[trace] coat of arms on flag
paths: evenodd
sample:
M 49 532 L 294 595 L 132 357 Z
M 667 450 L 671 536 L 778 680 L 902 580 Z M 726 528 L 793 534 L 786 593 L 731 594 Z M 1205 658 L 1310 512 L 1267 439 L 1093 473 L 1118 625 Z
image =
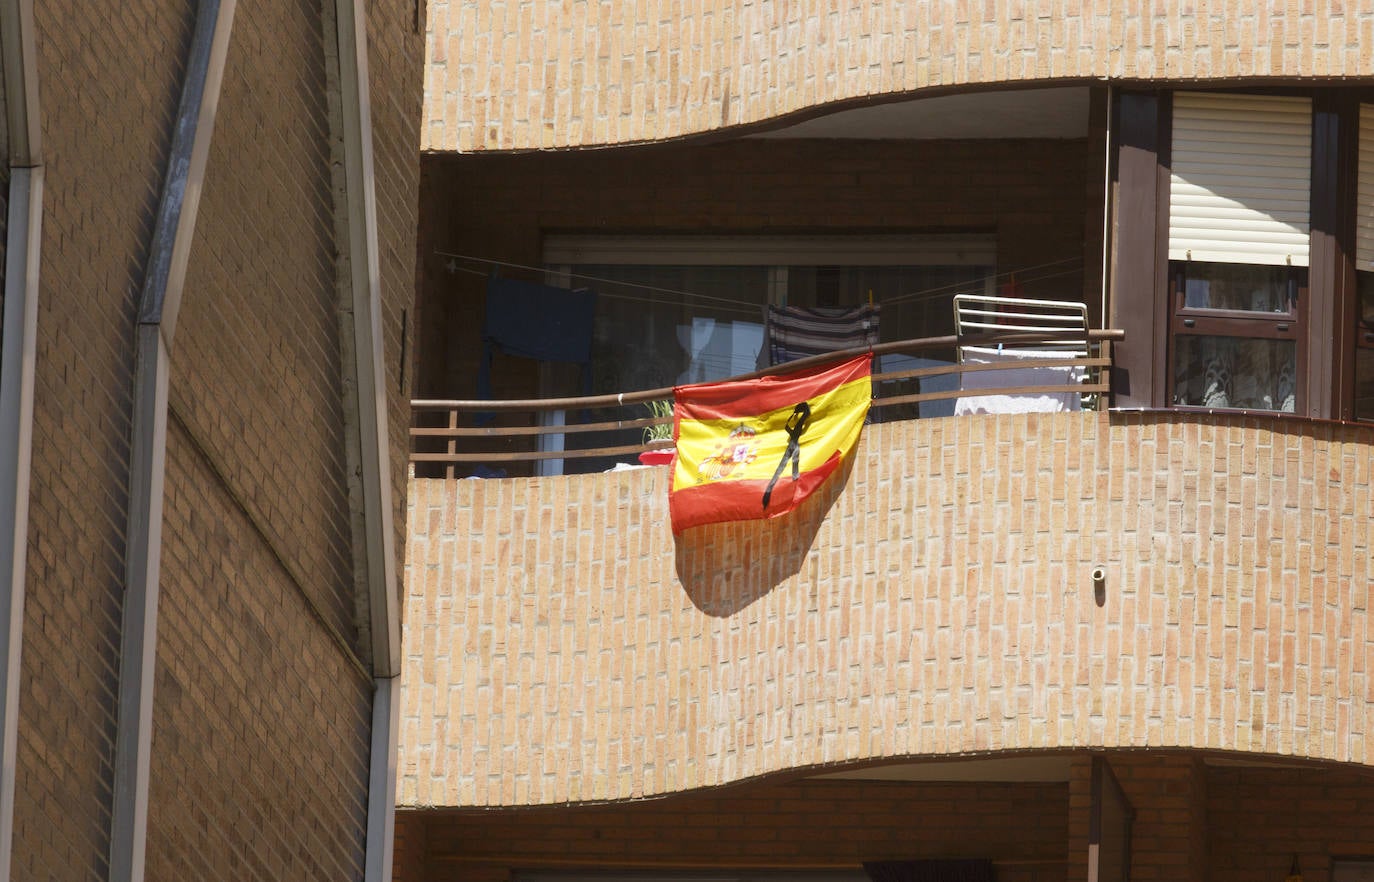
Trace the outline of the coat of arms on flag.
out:
M 674 429 L 676 452 L 668 501 L 673 533 L 708 523 L 773 517 L 792 511 L 824 482 L 851 453 L 859 437 L 871 401 L 870 356 L 865 354 L 844 362 L 755 379 L 678 386 L 675 390 Z

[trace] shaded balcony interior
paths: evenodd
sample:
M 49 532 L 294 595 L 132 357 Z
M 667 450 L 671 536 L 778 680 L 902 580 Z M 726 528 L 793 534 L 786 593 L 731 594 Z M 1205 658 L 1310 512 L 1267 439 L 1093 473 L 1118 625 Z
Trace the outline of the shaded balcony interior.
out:
M 422 305 L 418 324 L 418 400 L 540 399 L 619 395 L 732 377 L 771 367 L 767 313 L 770 306 L 839 311 L 875 307 L 873 342 L 945 340 L 874 359 L 874 373 L 918 372 L 883 384 L 879 394 L 906 399 L 872 415 L 882 420 L 954 415 L 956 398 L 909 399 L 959 389 L 960 377 L 939 367 L 959 364 L 953 301 L 961 293 L 1082 303 L 1089 328 L 1102 329 L 1102 214 L 1105 154 L 1091 116 L 1105 114 L 1105 94 L 1078 87 L 956 95 L 853 108 L 729 137 L 583 152 L 426 157 L 422 174 Z M 484 448 L 513 455 L 527 450 L 547 458 L 458 465 L 453 474 L 547 474 L 608 469 L 644 440 L 649 425 L 582 433 L 524 434 L 529 427 L 642 422 L 654 415 L 638 400 L 631 408 L 577 407 L 519 414 L 469 409 L 462 417 L 438 407 L 418 415 L 416 426 L 432 432 L 450 425 L 482 431 L 488 440 L 500 427 L 520 430 Z M 510 282 L 595 291 L 590 320 L 571 314 L 550 318 L 590 326 L 587 363 L 513 356 L 520 346 L 486 346 L 492 286 Z M 517 307 L 499 320 L 520 331 L 550 311 Z M 617 454 L 581 461 L 555 455 L 572 446 L 615 450 Z M 1064 382 L 1103 378 L 1095 367 L 1063 370 Z M 445 442 L 434 435 L 416 440 L 420 452 L 444 454 Z
M 864 882 L 900 870 L 913 880 L 995 879 L 999 882 L 1081 879 L 1115 880 L 1163 878 L 1231 880 L 1286 879 L 1296 864 L 1306 879 L 1358 882 L 1373 866 L 1363 845 L 1373 831 L 1374 783 L 1367 774 L 1335 767 L 1199 753 L 1141 752 L 1080 752 L 908 762 L 782 776 L 722 789 L 616 804 L 498 810 L 402 809 L 398 816 L 398 882 L 456 877 L 477 882 L 641 882 L 663 880 L 775 882 Z
M 1120 345 L 1087 353 L 1110 367 L 1077 366 L 1072 377 L 1111 386 L 1090 405 L 1280 414 L 1366 422 L 1374 416 L 1374 107 L 1355 89 L 1169 91 L 1069 85 L 1055 88 L 958 93 L 839 108 L 709 138 L 599 150 L 520 154 L 428 155 L 423 168 L 417 398 L 431 401 L 534 400 L 629 394 L 740 375 L 775 365 L 768 310 L 874 310 L 874 343 L 942 339 L 952 334 L 954 296 L 976 294 L 1083 304 L 1089 329 L 1121 331 Z M 434 408 L 417 413 L 417 451 L 436 457 L 481 438 L 502 463 L 453 463 L 436 475 L 518 475 L 603 470 L 664 431 L 663 415 L 638 399 L 632 409 L 528 407 L 523 413 Z M 878 384 L 874 393 L 903 399 L 873 418 L 889 420 L 953 415 L 966 377 L 933 369 L 962 362 L 957 343 L 888 352 L 874 372 L 901 375 Z M 529 308 L 491 292 L 501 284 L 530 284 L 561 292 L 592 291 L 581 307 Z M 573 318 L 585 329 L 553 346 L 523 346 L 491 330 L 494 317 L 521 339 Z M 609 454 L 577 461 L 560 453 L 578 446 Z M 462 429 L 466 438 L 443 437 L 444 428 Z M 599 428 L 562 431 L 578 421 Z

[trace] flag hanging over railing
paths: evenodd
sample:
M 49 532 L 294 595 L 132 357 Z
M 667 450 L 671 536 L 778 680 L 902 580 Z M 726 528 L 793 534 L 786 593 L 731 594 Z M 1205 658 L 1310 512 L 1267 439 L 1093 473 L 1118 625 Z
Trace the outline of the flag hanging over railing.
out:
M 833 473 L 856 445 L 872 398 L 869 354 L 840 363 L 755 379 L 679 386 L 675 389 L 674 430 L 676 453 L 668 501 L 673 533 L 707 523 L 772 517 L 792 511 Z

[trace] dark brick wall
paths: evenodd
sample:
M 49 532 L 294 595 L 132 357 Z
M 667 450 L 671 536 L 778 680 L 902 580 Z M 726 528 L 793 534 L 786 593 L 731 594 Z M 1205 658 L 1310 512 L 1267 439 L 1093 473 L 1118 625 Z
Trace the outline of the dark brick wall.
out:
M 244 510 L 177 418 L 169 428 L 167 526 L 164 550 L 148 842 L 148 879 L 251 880 L 360 879 L 363 872 L 372 681 L 349 651 L 321 627 L 303 588 L 265 541 L 255 516 Z
M 409 831 L 397 847 L 398 882 L 445 879 L 466 882 L 506 882 L 515 868 L 557 866 L 616 868 L 729 867 L 859 867 L 862 861 L 974 857 L 996 860 L 998 882 L 1035 882 L 1064 879 L 1069 789 L 1063 784 L 840 782 L 813 781 L 793 784 L 756 784 L 658 800 L 614 805 L 506 811 L 402 812 L 397 822 Z M 417 876 L 416 849 L 425 849 L 424 876 Z
M 659 800 L 573 808 L 443 811 L 405 810 L 397 818 L 396 882 L 445 879 L 466 882 L 507 882 L 520 867 L 613 868 L 856 866 L 862 859 L 980 856 L 996 858 L 998 880 L 1086 879 L 1091 755 L 1076 754 L 1068 784 L 947 784 L 847 783 L 755 784 Z M 1109 762 L 1134 809 L 1131 879 L 1136 880 L 1283 880 L 1296 854 L 1306 882 L 1329 882 L 1334 859 L 1374 857 L 1374 779 L 1357 770 L 1333 766 L 1297 768 L 1208 764 L 1203 754 L 1140 752 L 1109 753 Z
M 329 111 L 326 51 L 335 36 L 319 0 L 239 0 L 172 359 L 148 850 L 149 878 L 345 879 L 362 877 L 372 696 L 355 593 L 346 475 L 333 166 L 339 133 Z M 43 231 L 33 477 L 17 784 L 14 877 L 28 879 L 103 879 L 108 855 L 127 500 L 134 324 L 196 4 L 166 0 L 138 0 L 99 17 L 67 1 L 36 8 L 47 181 Z M 401 316 L 413 303 L 421 40 L 413 28 L 414 0 L 377 0 L 368 4 L 388 384 L 396 507 L 403 512 L 406 393 L 400 377 Z
M 1293 856 L 1297 854 L 1305 882 L 1330 882 L 1332 859 L 1359 857 L 1374 861 L 1374 781 L 1365 769 L 1343 768 L 1279 769 L 1275 768 L 1209 768 L 1207 790 L 1209 865 L 1208 878 L 1217 882 L 1285 878 Z
M 319 0 L 239 0 L 171 363 L 170 402 L 198 443 L 215 462 L 330 626 L 356 643 L 343 412 L 328 112 L 322 16 Z
M 424 32 L 414 24 L 418 0 L 378 0 L 368 3 L 371 92 L 383 310 L 386 390 L 391 451 L 394 525 L 398 584 L 404 552 L 407 470 L 409 447 L 410 401 L 414 384 L 417 271 L 417 229 L 420 194 L 419 132 L 423 87 Z
M 104 879 L 107 864 L 127 503 L 133 324 L 190 36 L 194 4 L 180 0 L 132 0 L 115 15 L 94 15 L 81 3 L 47 3 L 34 5 L 46 171 L 39 302 L 31 497 L 17 760 L 13 877 L 23 879 Z
M 5 288 L 8 218 L 9 188 L 9 166 L 0 160 L 0 317 L 3 316 L 4 292 Z M 3 102 L 0 98 L 0 116 L 4 111 Z M 0 318 L 0 330 L 3 330 L 3 319 Z M 0 158 L 5 155 L 0 151 Z M 4 142 L 0 140 L 0 146 Z

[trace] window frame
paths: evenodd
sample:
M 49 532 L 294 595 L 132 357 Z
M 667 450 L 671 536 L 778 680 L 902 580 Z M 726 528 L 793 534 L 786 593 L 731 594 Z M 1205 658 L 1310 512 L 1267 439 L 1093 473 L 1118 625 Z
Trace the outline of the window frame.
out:
M 1283 340 L 1276 327 L 1285 317 L 1257 314 L 1226 315 L 1231 311 L 1180 312 L 1177 278 L 1169 256 L 1174 92 L 1200 90 L 1194 86 L 1187 89 L 1121 89 L 1113 107 L 1112 216 L 1114 222 L 1111 321 L 1128 332 L 1126 341 L 1114 348 L 1113 387 L 1114 406 L 1206 411 L 1222 409 L 1174 404 L 1174 360 L 1178 335 L 1220 330 L 1223 337 L 1256 330 Z M 1252 85 L 1204 91 L 1302 97 L 1312 100 L 1309 250 L 1306 287 L 1299 294 L 1297 315 L 1289 313 L 1298 346 L 1293 412 L 1226 407 L 1227 412 L 1348 420 L 1353 418 L 1356 352 L 1368 345 L 1360 338 L 1354 265 L 1356 200 L 1354 192 L 1359 101 L 1374 101 L 1374 90 L 1349 87 L 1267 88 Z M 1237 319 L 1230 328 L 1213 324 L 1224 317 Z M 1244 328 L 1243 319 L 1272 323 Z
M 1278 340 L 1291 340 L 1296 344 L 1294 380 L 1294 414 L 1304 410 L 1307 381 L 1307 330 L 1306 315 L 1310 298 L 1310 267 L 1287 267 L 1291 292 L 1286 313 L 1245 310 L 1187 307 L 1185 286 L 1180 283 L 1186 279 L 1187 261 L 1170 261 L 1167 284 L 1169 313 L 1167 358 L 1165 366 L 1166 400 L 1172 409 L 1190 411 L 1283 414 L 1287 411 L 1234 407 L 1223 408 L 1175 403 L 1177 373 L 1174 360 L 1178 357 L 1178 338 L 1186 336 Z M 1295 275 L 1299 277 L 1297 284 L 1293 284 Z M 1240 267 L 1245 264 L 1226 264 Z
M 1179 411 L 1245 413 L 1284 416 L 1289 412 L 1265 409 L 1234 407 L 1223 408 L 1175 403 L 1179 338 L 1184 336 L 1292 340 L 1296 343 L 1294 382 L 1294 415 L 1306 412 L 1311 372 L 1308 341 L 1315 279 L 1321 281 L 1323 274 L 1316 266 L 1320 253 L 1316 233 L 1319 203 L 1317 167 L 1322 144 L 1318 118 L 1322 110 L 1321 90 L 1242 88 L 1208 90 L 1194 88 L 1164 91 L 1160 96 L 1158 152 L 1159 173 L 1156 233 L 1157 275 L 1161 277 L 1156 287 L 1156 360 L 1153 395 L 1156 405 Z M 1295 298 L 1284 313 L 1186 307 L 1184 286 L 1180 284 L 1189 261 L 1170 259 L 1172 183 L 1174 136 L 1174 96 L 1181 91 L 1206 91 L 1221 94 L 1308 98 L 1311 102 L 1311 142 L 1309 160 L 1308 266 L 1288 266 L 1288 271 L 1304 270 L 1305 280 L 1298 284 Z M 1225 265 L 1244 266 L 1243 262 L 1211 261 Z M 1283 264 L 1258 264 L 1273 267 Z

